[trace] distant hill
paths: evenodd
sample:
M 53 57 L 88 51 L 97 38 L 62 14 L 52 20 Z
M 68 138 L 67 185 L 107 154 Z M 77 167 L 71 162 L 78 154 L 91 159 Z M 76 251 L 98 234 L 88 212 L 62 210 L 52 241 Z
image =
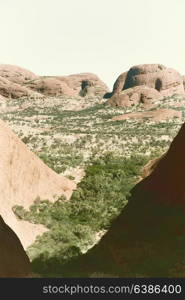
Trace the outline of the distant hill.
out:
M 86 73 L 74 74 L 67 76 L 39 76 L 23 68 L 17 66 L 5 64 L 0 64 L 0 96 L 2 96 L 15 99 L 25 97 L 41 98 L 44 96 L 59 96 L 64 95 L 71 96 L 75 96 L 82 95 L 80 96 L 92 95 L 96 96 L 99 95 L 103 97 L 109 91 L 106 85 L 97 75 L 90 73 Z

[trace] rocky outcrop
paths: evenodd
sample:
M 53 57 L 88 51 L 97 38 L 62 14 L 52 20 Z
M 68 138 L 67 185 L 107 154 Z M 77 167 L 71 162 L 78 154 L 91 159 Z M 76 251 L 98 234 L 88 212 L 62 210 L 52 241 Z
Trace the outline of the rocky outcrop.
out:
M 26 87 L 37 92 L 42 94 L 46 96 L 56 96 L 64 95 L 73 96 L 74 94 L 73 89 L 70 88 L 65 82 L 52 77 L 41 77 L 39 78 L 26 83 Z
M 127 72 L 122 73 L 117 79 L 114 85 L 112 95 L 111 101 L 109 103 L 112 105 L 124 106 L 128 106 L 130 102 L 127 97 L 123 97 L 123 95 L 131 94 L 131 98 L 131 102 L 139 103 L 132 95 L 135 93 L 135 88 L 139 86 L 145 86 L 152 89 L 151 96 L 154 100 L 158 96 L 154 94 L 154 90 L 160 93 L 162 99 L 165 96 L 171 96 L 174 94 L 184 94 L 183 77 L 175 70 L 164 66 L 160 64 L 144 64 L 140 65 L 134 66 Z M 134 101 L 132 99 L 133 97 Z
M 103 96 L 108 90 L 107 86 L 94 74 L 88 73 L 77 74 L 66 76 L 43 76 L 41 77 L 26 83 L 26 87 L 43 94 L 46 96 L 58 96 L 63 95 L 74 96 L 81 95 L 82 97 L 87 96 L 96 96 L 98 95 Z
M 116 81 L 115 82 L 113 88 L 113 94 L 116 94 L 121 92 L 124 88 L 125 82 L 127 75 L 128 72 L 123 72 L 125 73 L 120 74 Z
M 185 159 L 185 123 L 175 138 L 166 154 L 159 160 L 156 163 L 151 173 L 136 185 L 131 192 L 128 203 L 118 218 L 113 223 L 109 231 L 103 237 L 100 242 L 85 255 L 68 266 L 68 272 L 79 274 L 78 276 L 98 276 L 98 274 L 111 274 L 111 277 L 185 277 L 185 255 L 184 251 L 185 245 L 185 190 L 184 181 Z
M 142 86 L 138 86 L 124 90 L 122 92 L 114 94 L 108 101 L 110 105 L 115 106 L 123 106 L 123 107 L 127 106 L 127 107 L 139 104 L 148 105 L 148 104 L 152 104 L 161 99 L 161 94 L 156 90 L 143 85 Z
M 3 77 L 0 77 L 0 95 L 7 98 L 11 98 L 15 99 L 25 97 L 29 97 L 33 98 L 38 97 L 42 97 L 42 95 L 31 90 L 27 88 L 26 87 L 16 83 L 14 83 Z
M 180 118 L 182 115 L 182 113 L 183 112 L 172 109 L 156 109 L 156 110 L 133 113 L 130 113 L 113 117 L 112 120 L 112 121 L 116 121 L 130 119 L 130 118 L 139 119 L 143 119 L 143 122 L 146 118 L 151 120 L 157 122 L 168 119 L 176 118 Z
M 143 168 L 141 174 L 141 178 L 143 179 L 150 175 L 154 170 L 157 166 L 160 161 L 164 156 L 165 155 L 164 153 L 161 157 L 155 158 L 149 161 Z
M 0 162 L 1 160 L 0 169 L 0 213 L 7 224 L 13 229 L 20 239 L 25 248 L 32 244 L 35 240 L 36 236 L 41 234 L 46 231 L 45 227 L 40 225 L 32 224 L 28 222 L 17 219 L 12 209 L 16 205 L 22 206 L 27 209 L 28 209 L 33 202 L 37 199 L 55 201 L 58 197 L 62 195 L 69 199 L 76 186 L 74 182 L 64 177 L 57 174 L 46 165 L 33 153 L 26 146 L 10 129 L 3 121 L 0 121 Z
M 82 94 L 80 95 L 85 96 L 88 94 L 87 90 L 89 86 L 89 90 L 90 88 L 89 94 L 96 96 L 98 95 L 100 96 L 104 96 L 109 90 L 105 83 L 96 75 L 92 73 L 81 73 L 77 74 L 73 74 L 68 76 L 61 76 L 55 77 L 58 79 L 67 83 L 70 88 L 74 90 L 75 95 L 77 95 Z
M 28 70 L 25 69 L 14 65 L 4 64 L 0 64 L 0 76 L 10 81 L 18 84 L 22 84 L 30 80 L 36 79 L 38 76 Z
M 99 94 L 99 92 L 97 92 L 97 88 L 92 81 L 86 80 L 87 81 L 83 81 L 81 86 L 81 90 L 79 95 L 83 97 L 89 96 L 91 97 L 100 95 Z
M 22 246 L 20 241 L 16 235 L 11 229 L 3 220 L 1 216 L 0 217 L 0 277 L 30 277 L 32 272 L 31 269 L 31 265 L 29 261 L 28 257 Z
M 33 94 L 33 91 L 37 92 L 37 97 L 40 95 L 56 97 L 62 95 L 72 96 L 76 96 L 80 94 L 82 96 L 103 96 L 109 91 L 108 88 L 103 81 L 99 79 L 97 75 L 90 73 L 84 73 L 74 74 L 67 76 L 38 76 L 31 72 L 23 68 L 14 65 L 0 64 L 0 95 L 5 97 L 12 98 L 29 97 L 36 94 Z
M 168 68 L 160 64 L 143 64 L 145 65 L 140 65 L 132 67 L 128 72 L 125 80 L 124 89 L 126 89 L 141 85 L 145 85 L 151 88 L 155 88 L 158 91 L 164 96 L 170 96 L 174 94 L 184 94 L 183 79 L 181 75 L 175 70 L 170 68 Z

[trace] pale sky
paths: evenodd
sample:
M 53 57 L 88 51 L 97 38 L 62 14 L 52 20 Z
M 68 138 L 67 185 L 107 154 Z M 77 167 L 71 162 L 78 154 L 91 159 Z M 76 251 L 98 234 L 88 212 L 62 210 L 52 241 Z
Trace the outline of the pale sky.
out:
M 118 75 L 127 70 L 133 65 L 147 63 L 160 63 L 176 69 L 181 73 L 185 75 L 185 0 L 0 0 L 0 63 L 12 64 L 24 67 L 39 75 L 66 75 L 83 72 L 91 72 L 96 74 L 111 88 Z

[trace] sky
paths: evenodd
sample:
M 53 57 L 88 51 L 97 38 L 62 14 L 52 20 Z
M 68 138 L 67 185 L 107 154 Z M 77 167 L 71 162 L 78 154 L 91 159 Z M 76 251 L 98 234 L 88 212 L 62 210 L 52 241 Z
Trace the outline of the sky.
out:
M 185 0 L 0 0 L 0 63 L 17 65 L 26 68 L 39 75 L 66 75 L 84 72 L 96 73 L 111 89 L 117 77 L 134 65 L 148 63 L 160 63 L 177 70 L 185 75 L 185 16 Z

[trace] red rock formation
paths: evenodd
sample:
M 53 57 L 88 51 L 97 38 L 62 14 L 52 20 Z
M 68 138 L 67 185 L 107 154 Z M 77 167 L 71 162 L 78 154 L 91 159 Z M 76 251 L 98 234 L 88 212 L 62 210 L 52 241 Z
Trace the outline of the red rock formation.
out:
M 55 96 L 64 95 L 75 96 L 80 95 L 84 96 L 86 95 L 95 96 L 99 95 L 103 96 L 107 91 L 108 93 L 108 88 L 95 74 L 87 73 L 81 73 L 79 74 L 75 74 L 67 76 L 43 76 L 31 81 L 26 83 L 26 86 L 31 89 L 47 96 Z M 86 87 L 86 91 L 82 91 L 84 87 Z M 88 90 L 87 92 L 87 88 L 88 86 Z
M 28 70 L 25 69 L 14 65 L 2 64 L 0 64 L 0 76 L 10 81 L 15 83 L 22 84 L 26 82 L 27 81 L 32 80 L 37 78 L 39 76 L 37 76 L 33 73 Z
M 149 87 L 154 88 L 160 92 L 163 96 L 170 96 L 176 93 L 177 94 L 184 94 L 183 79 L 181 75 L 175 70 L 170 68 L 166 68 L 166 67 L 160 64 L 143 64 L 145 65 L 140 65 L 132 67 L 128 72 L 125 80 L 124 89 L 127 89 L 136 86 L 141 85 L 145 85 Z
M 42 94 L 46 96 L 54 96 L 67 95 L 72 96 L 74 95 L 74 91 L 63 81 L 57 79 L 53 77 L 40 77 L 36 79 L 26 83 L 26 87 L 37 92 Z
M 170 68 L 166 68 L 166 67 L 160 64 L 145 64 L 143 65 L 133 66 L 129 71 L 121 74 L 117 79 L 115 83 L 113 88 L 112 97 L 109 103 L 112 105 L 124 106 L 128 106 L 130 102 L 130 98 L 133 98 L 133 96 L 126 96 L 130 93 L 134 94 L 135 92 L 134 88 L 141 86 L 145 86 L 160 93 L 161 97 L 167 96 L 171 96 L 174 94 L 184 94 L 183 77 L 175 70 Z M 157 93 L 155 97 L 154 92 L 152 98 L 157 98 Z M 137 100 L 135 102 L 139 102 Z
M 7 79 L 0 77 L 0 95 L 5 97 L 7 98 L 11 98 L 15 99 L 23 97 L 42 97 L 42 95 L 38 93 L 34 92 L 31 90 L 22 85 L 15 83 L 12 82 Z
M 151 174 L 157 166 L 160 161 L 161 160 L 163 156 L 157 158 L 155 158 L 149 161 L 143 168 L 141 174 L 142 179 L 143 179 Z
M 0 277 L 30 277 L 32 272 L 31 269 L 31 265 L 29 261 L 28 257 L 22 246 L 20 241 L 16 235 L 11 229 L 3 220 L 1 216 L 0 217 Z
M 108 101 L 110 105 L 115 106 L 124 106 L 122 107 L 128 106 L 126 107 L 131 106 L 139 104 L 148 105 L 148 104 L 152 104 L 161 99 L 161 95 L 156 89 L 150 88 L 146 86 L 142 85 L 143 86 L 138 86 L 124 90 L 119 93 L 114 94 L 110 99 L 109 101 Z
M 83 83 L 88 82 L 89 80 L 94 87 L 94 94 L 95 96 L 98 95 L 104 96 L 109 90 L 105 83 L 96 75 L 92 73 L 81 73 L 77 74 L 73 74 L 68 76 L 57 76 L 56 78 L 62 81 L 65 81 L 71 89 L 73 89 L 75 93 L 75 95 L 79 95 L 80 92 L 83 87 Z
M 38 76 L 31 72 L 23 68 L 14 65 L 0 64 L 0 95 L 7 97 L 18 98 L 25 96 L 29 96 L 33 94 L 33 91 L 38 92 L 37 96 L 42 94 L 46 96 L 58 96 L 63 95 L 74 96 L 79 95 L 80 91 L 83 90 L 83 87 L 86 82 L 90 82 L 88 91 L 82 91 L 83 96 L 87 95 L 94 96 L 103 96 L 108 92 L 108 88 L 103 81 L 99 79 L 97 75 L 90 73 L 86 73 L 74 74 L 67 76 Z
M 116 81 L 115 82 L 113 88 L 113 94 L 119 93 L 123 90 L 125 82 L 127 75 L 128 72 L 123 72 L 125 73 L 120 74 Z

